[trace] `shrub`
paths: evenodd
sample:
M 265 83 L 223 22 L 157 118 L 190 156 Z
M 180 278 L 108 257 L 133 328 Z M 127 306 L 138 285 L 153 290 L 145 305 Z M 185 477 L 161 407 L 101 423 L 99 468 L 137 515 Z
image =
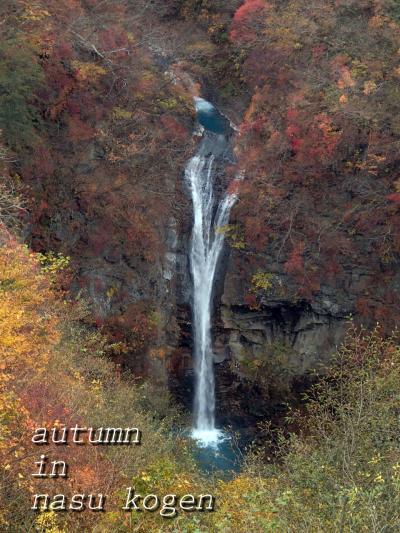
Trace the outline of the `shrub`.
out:
M 398 436 L 399 428 L 400 349 L 395 337 L 384 339 L 378 327 L 370 333 L 352 328 L 344 345 L 339 351 L 327 375 L 314 386 L 307 398 L 306 414 L 291 417 L 301 429 L 300 435 L 291 434 L 287 439 L 280 435 L 281 463 L 268 467 L 254 454 L 248 463 L 246 477 L 242 477 L 242 482 L 248 485 L 238 507 L 239 524 L 253 523 L 251 531 L 317 532 L 358 531 L 398 531 L 400 526 L 400 445 Z M 227 493 L 223 492 L 221 497 L 226 499 L 222 514 L 218 515 L 218 524 L 225 524 L 230 512 Z M 257 519 L 254 524 L 253 505 L 261 497 L 262 505 Z M 235 531 L 246 531 L 244 527 Z

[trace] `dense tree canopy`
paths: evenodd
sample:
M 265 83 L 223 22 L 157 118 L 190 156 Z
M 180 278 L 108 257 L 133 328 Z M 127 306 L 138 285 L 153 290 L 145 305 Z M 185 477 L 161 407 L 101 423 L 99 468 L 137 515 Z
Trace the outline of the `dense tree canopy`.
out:
M 340 292 L 340 283 L 349 274 L 349 264 L 367 271 L 355 306 L 364 319 L 381 319 L 392 324 L 400 295 L 385 290 L 388 280 L 394 278 L 400 250 L 398 160 L 400 94 L 399 89 L 399 65 L 400 31 L 394 2 L 323 2 L 319 1 L 269 2 L 249 0 L 240 7 L 233 18 L 230 39 L 243 53 L 242 74 L 253 96 L 241 127 L 239 146 L 239 160 L 247 175 L 236 212 L 236 222 L 242 225 L 249 251 L 267 253 L 269 265 L 275 272 L 283 260 L 283 269 L 297 285 L 297 297 L 312 300 L 319 291 L 322 284 L 330 284 Z M 248 254 L 243 254 L 243 261 L 248 261 Z M 374 295 L 369 289 L 374 284 Z

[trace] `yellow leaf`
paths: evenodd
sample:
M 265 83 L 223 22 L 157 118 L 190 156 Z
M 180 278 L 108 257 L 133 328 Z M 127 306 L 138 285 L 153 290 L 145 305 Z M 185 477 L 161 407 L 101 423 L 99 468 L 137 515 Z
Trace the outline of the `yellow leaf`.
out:
M 370 80 L 365 82 L 364 81 L 364 86 L 363 93 L 366 95 L 368 95 L 375 91 L 377 86 L 376 87 L 376 83 L 372 80 Z

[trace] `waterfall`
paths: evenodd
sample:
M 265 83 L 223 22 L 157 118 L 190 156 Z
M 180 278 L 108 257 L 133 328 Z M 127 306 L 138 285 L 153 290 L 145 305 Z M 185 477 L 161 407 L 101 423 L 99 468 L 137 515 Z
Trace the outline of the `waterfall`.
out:
M 228 223 L 230 211 L 236 200 L 236 194 L 225 193 L 218 206 L 214 194 L 214 156 L 210 154 L 202 154 L 201 148 L 198 154 L 190 160 L 186 168 L 185 175 L 190 188 L 193 206 L 193 225 L 190 252 L 190 261 L 193 284 L 193 304 L 194 346 L 196 385 L 194 407 L 194 428 L 192 434 L 202 445 L 216 446 L 220 437 L 220 431 L 215 428 L 215 395 L 212 342 L 211 335 L 212 293 L 217 264 L 223 247 L 224 235 L 218 228 Z

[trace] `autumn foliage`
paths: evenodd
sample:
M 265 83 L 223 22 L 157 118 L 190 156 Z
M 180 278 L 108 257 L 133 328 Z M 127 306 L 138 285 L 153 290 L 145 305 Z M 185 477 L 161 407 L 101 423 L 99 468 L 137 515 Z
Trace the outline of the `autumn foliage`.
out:
M 256 33 L 257 23 L 262 19 L 264 10 L 268 9 L 271 6 L 263 0 L 247 0 L 239 7 L 234 16 L 230 36 L 233 41 L 243 44 L 244 43 L 253 41 L 256 37 Z
M 398 152 L 394 147 L 400 134 L 398 117 L 400 108 L 399 75 L 397 52 L 400 47 L 398 14 L 391 1 L 343 2 L 266 2 L 256 0 L 245 2 L 236 10 L 229 39 L 241 56 L 241 75 L 249 90 L 251 98 L 241 125 L 238 143 L 239 162 L 245 173 L 247 185 L 241 189 L 241 200 L 234 209 L 233 222 L 246 227 L 246 249 L 236 253 L 249 282 L 250 274 L 249 254 L 254 254 L 255 268 L 280 272 L 288 296 L 313 302 L 321 296 L 321 291 L 335 292 L 341 300 L 350 298 L 353 309 L 367 322 L 376 319 L 389 309 L 387 326 L 389 331 L 397 319 L 400 299 L 395 280 L 399 256 Z M 353 285 L 350 273 L 356 269 L 361 273 L 360 281 Z M 364 306 L 356 304 L 358 297 L 369 303 Z
M 2 0 L 0 7 L 0 440 L 0 530 L 56 533 L 158 531 L 212 532 L 317 531 L 399 531 L 400 496 L 398 429 L 400 369 L 398 339 L 385 336 L 399 318 L 398 266 L 400 250 L 400 206 L 399 149 L 400 125 L 399 6 L 393 0 L 285 0 L 229 2 L 202 0 L 65 0 Z M 227 479 L 203 475 L 194 463 L 189 440 L 176 434 L 181 421 L 165 389 L 145 380 L 146 364 L 168 364 L 168 348 L 161 344 L 176 325 L 160 296 L 175 291 L 162 276 L 167 241 L 189 229 L 188 204 L 179 177 L 196 144 L 190 135 L 195 120 L 190 91 L 176 83 L 167 63 L 176 60 L 240 122 L 234 154 L 245 179 L 232 181 L 227 192 L 240 196 L 229 224 L 220 229 L 231 246 L 232 266 L 245 281 L 240 305 L 257 315 L 266 300 L 307 306 L 328 298 L 345 303 L 361 322 L 383 324 L 369 334 L 354 327 L 332 365 L 289 420 L 299 432 L 271 434 L 269 426 L 260 428 L 263 444 L 246 457 L 242 472 Z M 31 497 L 38 490 L 52 492 L 103 491 L 119 502 L 122 487 L 131 485 L 146 493 L 214 492 L 218 501 L 216 512 L 164 520 L 156 514 L 126 513 L 113 506 L 107 513 L 30 513 Z M 125 426 L 128 419 L 143 430 L 143 445 L 134 449 L 58 447 L 56 456 L 69 462 L 72 474 L 68 480 L 33 482 L 31 475 L 38 451 L 29 440 L 35 427 L 92 426 Z M 26 245 L 15 235 L 22 224 Z M 135 374 L 122 372 L 128 360 Z M 254 372 L 260 373 L 259 361 L 252 361 Z
M 107 316 L 124 315 L 130 305 L 141 302 L 141 297 L 131 298 L 138 283 L 143 283 L 140 292 L 151 309 L 158 306 L 156 286 L 145 281 L 159 276 L 159 258 L 163 255 L 166 230 L 174 203 L 185 196 L 176 186 L 176 179 L 191 150 L 190 128 L 193 124 L 193 109 L 190 95 L 179 89 L 154 62 L 146 47 L 146 31 L 143 24 L 153 12 L 146 2 L 69 0 L 65 2 L 46 0 L 31 5 L 23 0 L 11 0 L 0 7 L 0 127 L 10 162 L 10 173 L 21 181 L 26 204 L 25 221 L 29 220 L 28 240 L 33 250 L 40 252 L 52 250 L 71 257 L 76 291 L 83 291 L 92 304 L 94 323 L 105 323 Z M 146 329 L 145 325 L 136 335 L 142 337 Z M 119 270 L 117 283 L 112 268 Z
M 172 491 L 178 485 L 189 490 L 196 482 L 196 476 L 184 458 L 187 453 L 184 442 L 172 441 L 164 431 L 175 415 L 169 408 L 166 393 L 160 390 L 156 391 L 149 384 L 134 382 L 127 377 L 121 380 L 114 365 L 105 356 L 114 350 L 100 333 L 88 330 L 81 324 L 86 312 L 82 302 L 64 300 L 56 285 L 59 270 L 45 265 L 41 257 L 3 233 L 0 254 L 0 478 L 1 495 L 0 528 L 5 531 L 36 529 L 69 532 L 84 528 L 90 531 L 101 521 L 105 531 L 113 531 L 116 524 L 123 525 L 127 513 L 119 513 L 116 505 L 111 506 L 107 515 L 74 513 L 65 516 L 48 513 L 41 514 L 30 511 L 32 494 L 46 492 L 70 495 L 79 492 L 105 492 L 117 502 L 120 488 L 133 482 L 137 486 L 146 479 L 151 489 L 156 482 L 158 490 Z M 144 432 L 144 447 L 128 447 L 118 450 L 80 446 L 47 446 L 38 448 L 30 442 L 36 427 L 58 428 L 82 425 L 119 427 L 127 425 L 127 420 L 134 422 Z M 67 461 L 71 473 L 66 480 L 33 479 L 31 474 L 36 471 L 35 461 L 41 453 Z M 181 449 L 179 463 L 174 456 L 173 447 Z M 158 528 L 157 519 L 150 519 L 149 527 Z M 49 529 L 39 529 L 46 523 Z

